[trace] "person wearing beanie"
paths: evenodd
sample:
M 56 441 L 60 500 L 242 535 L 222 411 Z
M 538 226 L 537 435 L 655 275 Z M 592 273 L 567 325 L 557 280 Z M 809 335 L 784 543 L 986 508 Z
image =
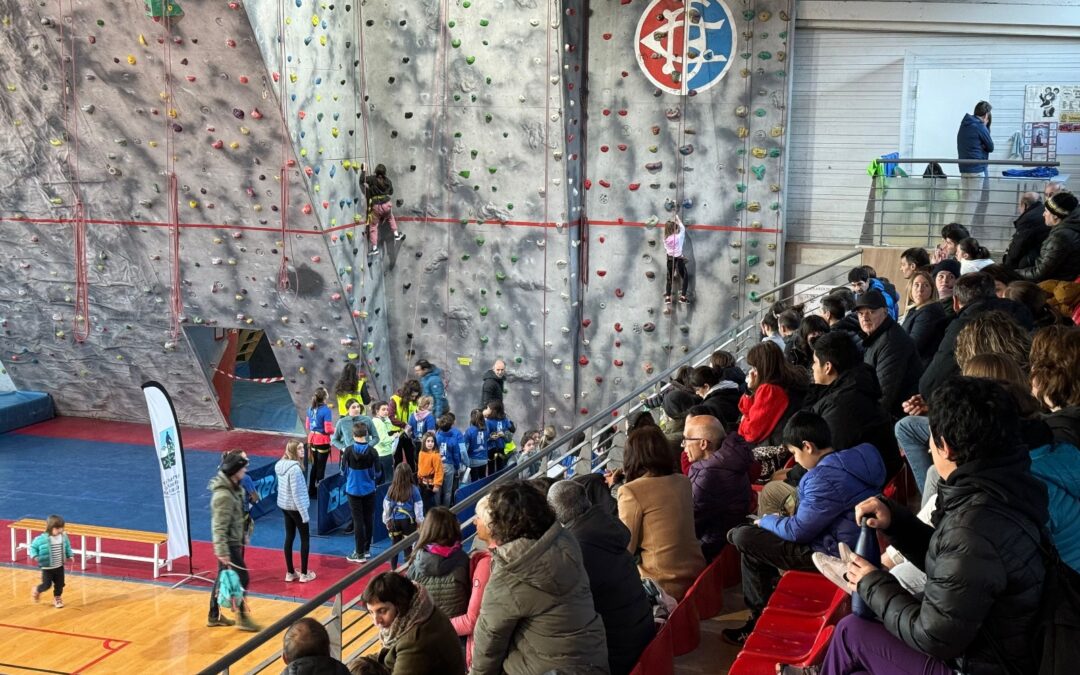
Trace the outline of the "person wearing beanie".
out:
M 960 275 L 960 262 L 955 259 L 947 259 L 939 262 L 932 268 L 931 274 L 939 300 L 945 310 L 946 318 L 951 319 L 955 317 L 952 298 L 956 281 Z
M 1017 273 L 1022 279 L 1037 282 L 1051 280 L 1074 281 L 1080 274 L 1080 211 L 1077 198 L 1072 192 L 1057 192 L 1045 201 L 1044 221 L 1051 231 L 1043 243 L 1038 256 L 1033 265 L 1018 269 Z
M 235 572 L 245 596 L 249 583 L 249 574 L 243 555 L 244 525 L 243 501 L 244 492 L 240 482 L 245 478 L 248 461 L 241 450 L 226 452 L 216 475 L 209 482 L 212 540 L 214 553 L 218 560 L 218 576 L 212 589 L 207 626 L 212 627 L 237 625 L 243 631 L 256 632 L 261 629 L 250 617 L 245 598 L 236 607 L 238 621 L 226 618 L 220 614 L 218 591 L 224 574 L 228 571 Z

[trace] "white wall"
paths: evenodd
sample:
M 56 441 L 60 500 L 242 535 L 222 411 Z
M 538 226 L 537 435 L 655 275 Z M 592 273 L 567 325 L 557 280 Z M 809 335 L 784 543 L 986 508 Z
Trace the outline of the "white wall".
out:
M 996 147 L 993 159 L 1008 159 L 1009 137 L 1022 126 L 1024 86 L 1046 82 L 1080 82 L 1080 39 L 1004 33 L 1069 33 L 1080 24 L 1080 10 L 1055 4 L 1058 13 L 1032 7 L 1034 0 L 1023 3 L 981 4 L 977 7 L 962 7 L 970 3 L 846 2 L 800 2 L 795 37 L 790 131 L 787 229 L 789 240 L 852 243 L 858 239 L 870 185 L 865 169 L 872 158 L 891 151 L 911 152 L 912 121 L 903 119 L 905 105 L 912 100 L 915 70 L 926 68 L 991 68 L 992 131 Z M 1061 156 L 1061 172 L 1073 174 L 1072 183 L 1080 183 L 1080 156 Z M 1016 16 L 1017 12 L 1030 17 L 1028 23 L 992 24 Z M 1067 21 L 1052 28 L 1037 24 L 1063 18 Z M 961 27 L 958 21 L 969 15 L 973 23 Z

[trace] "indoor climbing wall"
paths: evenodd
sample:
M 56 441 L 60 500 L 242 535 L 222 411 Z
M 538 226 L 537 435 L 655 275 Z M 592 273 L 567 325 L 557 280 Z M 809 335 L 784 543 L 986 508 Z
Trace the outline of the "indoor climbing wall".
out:
M 265 329 L 299 409 L 319 383 L 332 384 L 344 360 L 364 358 L 360 327 L 344 296 L 316 208 L 318 201 L 302 159 L 293 152 L 270 80 L 241 2 L 219 2 L 170 5 L 174 17 L 164 21 L 162 3 L 74 1 L 41 4 L 0 0 L 2 40 L 0 122 L 7 131 L 0 145 L 6 178 L 0 197 L 0 328 L 0 359 L 19 388 L 51 391 L 61 414 L 143 419 L 145 408 L 139 386 L 147 379 L 162 381 L 170 390 L 183 423 L 217 426 L 225 424 L 212 391 L 181 328 L 185 325 Z
M 589 24 L 589 87 L 586 186 L 588 271 L 583 320 L 590 321 L 587 375 L 614 375 L 595 385 L 610 400 L 716 334 L 717 329 L 759 306 L 755 291 L 770 288 L 780 281 L 779 253 L 783 213 L 784 151 L 790 32 L 793 28 L 791 1 L 705 0 L 620 1 L 595 5 Z M 666 258 L 663 226 L 678 213 L 687 227 L 684 250 L 691 279 L 687 303 L 679 302 L 679 282 L 676 278 L 670 306 L 665 304 Z

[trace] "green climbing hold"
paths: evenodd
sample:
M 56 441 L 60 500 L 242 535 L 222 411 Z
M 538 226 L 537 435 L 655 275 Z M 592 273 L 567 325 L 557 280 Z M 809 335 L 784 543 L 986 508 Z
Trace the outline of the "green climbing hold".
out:
M 475 239 L 477 246 L 483 246 L 485 242 L 485 239 L 481 237 L 478 237 Z
M 470 0 L 464 0 L 463 4 L 462 2 L 462 7 L 466 9 L 470 8 L 471 4 Z
M 757 248 L 759 241 L 755 239 L 751 239 L 747 241 L 747 243 L 750 248 Z
M 747 256 L 747 267 L 754 267 L 760 263 L 760 256 L 751 254 Z
M 470 151 L 471 158 L 475 159 L 478 155 L 478 150 L 474 149 Z
M 105 21 L 101 19 L 99 19 L 96 21 L 96 25 L 100 27 L 102 27 L 105 25 Z
M 506 330 L 509 328 L 509 324 L 505 322 L 500 322 L 499 327 L 502 330 Z
M 466 253 L 461 256 L 461 260 L 464 261 L 466 261 L 470 259 L 471 257 L 470 255 Z
M 454 48 L 459 48 L 461 44 L 461 40 L 457 38 L 454 38 L 451 42 L 451 46 Z
M 738 148 L 736 151 L 737 156 L 744 156 L 748 153 L 747 152 L 746 148 Z
M 489 24 L 489 20 L 485 19 L 481 19 L 478 24 L 482 27 L 487 27 Z
M 749 300 L 756 303 L 760 301 L 760 295 L 755 291 L 751 291 L 749 294 Z
M 756 165 L 750 167 L 752 172 L 759 181 L 763 179 L 767 168 L 763 165 Z
M 735 210 L 739 211 L 745 209 L 747 204 L 745 200 L 737 200 L 734 206 Z
M 479 314 L 482 316 L 487 316 L 489 312 L 488 308 L 485 306 L 481 306 L 479 309 Z
M 492 78 L 490 77 L 486 77 L 485 79 L 485 83 L 489 85 L 493 84 L 492 83 Z
M 469 219 L 465 218 L 461 218 L 460 220 L 459 218 L 459 223 L 463 226 L 468 225 L 469 221 Z
M 484 335 L 480 337 L 480 342 L 483 344 L 487 344 L 489 341 L 489 337 L 486 335 Z
M 462 136 L 461 132 L 459 131 L 458 131 L 454 133 L 453 137 L 456 138 L 461 138 Z
M 184 12 L 177 2 L 166 2 L 163 0 L 146 0 L 146 8 L 147 16 L 155 18 L 162 18 L 167 12 L 167 16 L 171 18 L 183 17 Z M 99 25 L 103 25 L 103 22 L 99 21 Z
M 523 358 L 519 356 L 514 358 L 514 362 L 517 364 L 519 364 L 523 363 Z
M 509 210 L 513 210 L 514 208 L 514 207 L 513 203 L 508 203 L 507 205 L 507 209 Z
M 512 263 L 516 263 L 519 259 L 519 257 L 515 255 L 512 255 L 510 259 Z
M 462 177 L 468 179 L 472 173 L 468 170 L 461 170 L 463 171 L 459 171 L 458 175 Z
M 754 111 L 754 115 L 760 118 L 760 117 L 764 117 L 767 115 L 767 111 L 763 108 L 759 108 Z
M 506 278 L 506 274 L 498 270 L 495 274 L 496 279 L 501 282 L 505 280 Z
M 460 102 L 461 98 L 460 94 L 454 94 L 454 98 L 453 96 L 455 102 Z
M 497 167 L 489 167 L 488 170 L 490 174 L 495 174 L 497 171 Z
M 772 56 L 771 52 L 765 51 L 761 51 L 758 55 L 758 59 L 763 61 L 770 60 Z
M 747 189 L 747 185 L 744 183 L 737 183 L 736 186 L 736 190 L 740 193 L 745 193 Z
M 480 291 L 480 293 L 482 296 L 487 294 L 487 290 L 483 288 L 481 288 Z
M 781 154 L 781 150 L 778 148 L 773 148 L 769 150 L 769 157 L 774 158 L 778 158 Z
M 502 297 L 502 295 L 503 295 L 501 290 L 497 289 L 495 293 L 497 297 Z
M 784 40 L 786 40 L 788 35 L 787 31 L 783 31 L 778 34 L 778 37 Z
M 456 22 L 452 20 L 448 22 L 448 27 L 452 29 L 453 28 L 456 26 Z
M 490 113 L 485 113 L 484 118 L 486 123 L 490 123 L 493 119 L 493 115 Z
M 466 59 L 467 64 L 471 65 L 475 63 L 475 56 L 467 56 Z
M 748 9 L 743 11 L 743 16 L 746 21 L 751 21 L 755 18 L 756 10 L 752 9 Z

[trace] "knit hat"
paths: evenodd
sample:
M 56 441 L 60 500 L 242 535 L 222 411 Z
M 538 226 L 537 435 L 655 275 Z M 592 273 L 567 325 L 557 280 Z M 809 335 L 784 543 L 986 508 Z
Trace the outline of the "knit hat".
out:
M 1059 218 L 1065 218 L 1076 209 L 1080 201 L 1070 192 L 1058 192 L 1045 201 L 1045 208 Z
M 689 392 L 677 389 L 673 389 L 666 394 L 663 400 L 663 409 L 668 417 L 676 419 L 685 417 L 690 409 L 701 401 L 699 397 Z
M 229 453 L 222 461 L 220 469 L 226 476 L 231 477 L 248 465 L 249 461 L 238 453 Z
M 954 259 L 946 259 L 936 264 L 932 270 L 932 278 L 936 281 L 937 275 L 941 272 L 951 272 L 955 278 L 961 276 L 961 267 L 960 262 Z

